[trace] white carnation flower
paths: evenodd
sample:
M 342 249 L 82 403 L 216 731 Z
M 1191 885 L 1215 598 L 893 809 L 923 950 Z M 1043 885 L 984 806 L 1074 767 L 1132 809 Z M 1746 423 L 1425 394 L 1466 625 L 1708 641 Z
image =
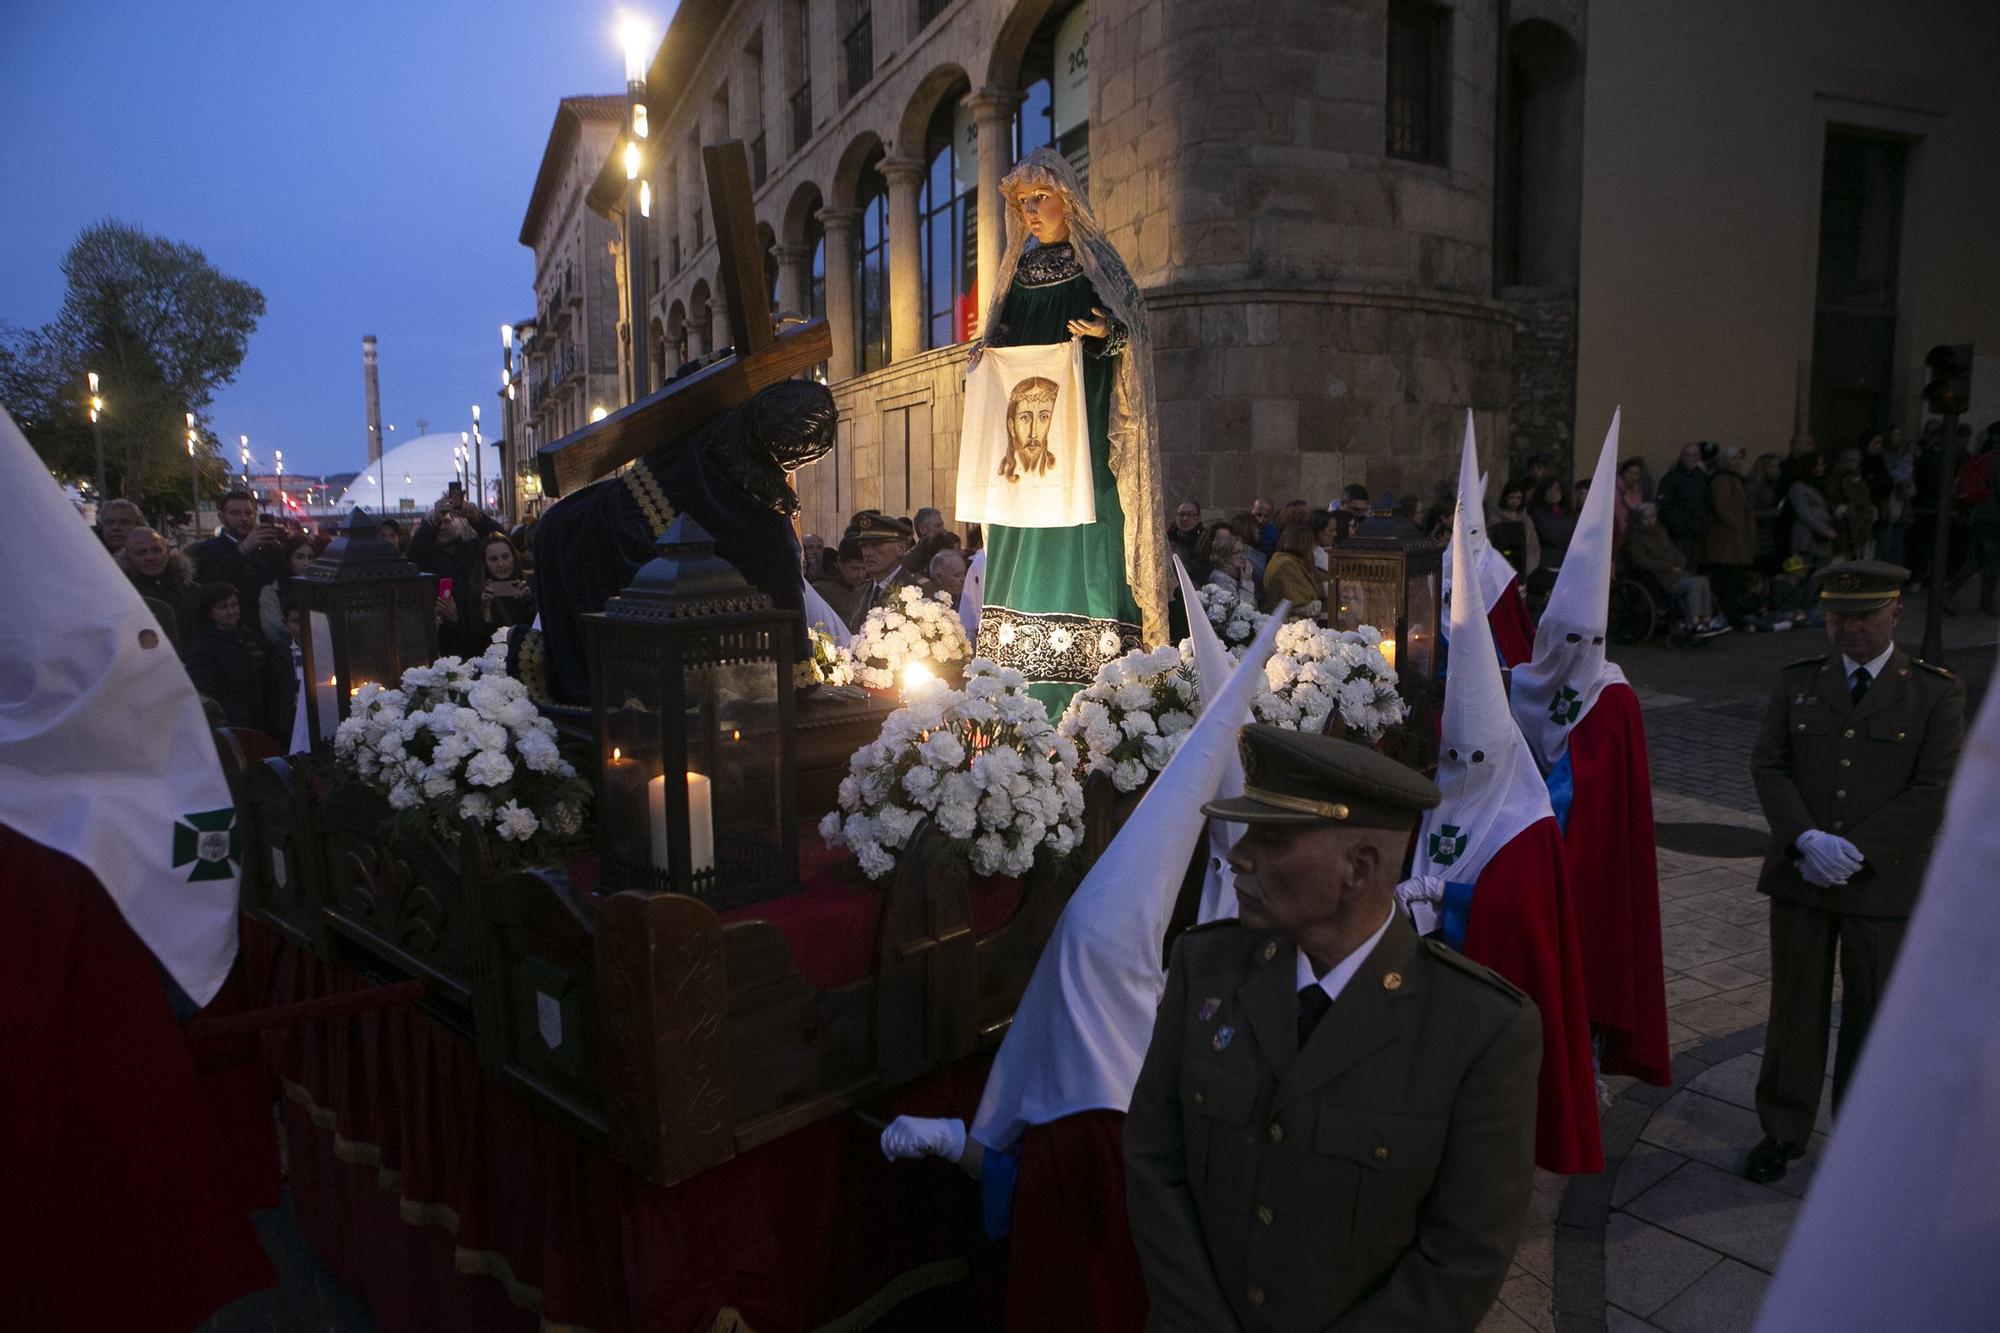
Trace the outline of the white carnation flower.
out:
M 466 780 L 475 786 L 494 787 L 509 781 L 515 774 L 514 764 L 505 754 L 497 750 L 483 750 L 473 756 L 466 766 Z
M 502 839 L 512 841 L 523 841 L 534 836 L 540 826 L 540 822 L 533 812 L 510 800 L 495 812 L 494 821 L 497 830 Z

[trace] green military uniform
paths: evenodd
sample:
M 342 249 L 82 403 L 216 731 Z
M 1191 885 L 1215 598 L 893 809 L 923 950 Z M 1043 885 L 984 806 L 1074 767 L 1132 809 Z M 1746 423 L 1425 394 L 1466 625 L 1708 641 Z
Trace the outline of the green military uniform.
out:
M 899 564 L 881 582 L 865 581 L 852 594 L 852 605 L 847 617 L 847 627 L 851 632 L 859 630 L 869 611 L 895 603 L 903 587 L 915 587 L 925 596 L 933 595 L 935 588 L 927 580 L 911 573 Z M 864 546 L 888 542 L 908 546 L 914 541 L 914 527 L 907 519 L 884 515 L 871 509 L 860 514 L 855 539 Z
M 1781 669 L 1752 758 L 1753 777 L 1772 838 L 1757 887 L 1771 899 L 1771 999 L 1766 1048 L 1757 1090 L 1758 1111 L 1766 1136 L 1798 1149 L 1808 1143 L 1821 1094 L 1830 1026 L 1834 959 L 1838 952 L 1843 990 L 1843 1019 L 1832 1073 L 1836 1108 L 1854 1067 L 1922 883 L 1963 734 L 1964 688 L 1950 673 L 1894 649 L 1858 700 L 1841 652 L 1803 659 Z M 1873 561 L 1832 566 L 1822 578 L 1822 605 L 1863 614 L 1894 600 L 1908 571 Z M 1805 879 L 1797 842 L 1801 834 L 1817 829 L 1847 840 L 1866 860 L 1844 883 L 1822 888 Z
M 1177 940 L 1154 1034 L 1126 1119 L 1127 1205 L 1151 1300 L 1149 1328 L 1177 1330 L 1474 1329 L 1499 1291 L 1523 1223 L 1532 1177 L 1540 1023 L 1532 1001 L 1490 971 L 1415 933 L 1398 912 L 1301 1045 L 1296 944 L 1230 920 L 1197 927 Z M 1406 828 L 1438 794 L 1421 776 L 1349 743 L 1279 732 L 1295 753 L 1273 759 L 1266 727 L 1245 728 L 1246 796 L 1207 808 L 1235 820 L 1301 825 L 1330 822 Z M 1315 782 L 1297 762 L 1317 749 L 1340 771 Z

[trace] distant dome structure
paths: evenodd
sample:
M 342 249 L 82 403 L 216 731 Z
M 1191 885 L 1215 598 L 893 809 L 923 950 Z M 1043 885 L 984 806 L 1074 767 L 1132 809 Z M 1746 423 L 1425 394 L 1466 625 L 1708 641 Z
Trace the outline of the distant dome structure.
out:
M 426 434 L 393 447 L 381 459 L 355 476 L 334 507 L 341 513 L 357 507 L 370 511 L 426 513 L 454 480 L 462 477 L 454 456 L 461 442 L 457 432 Z M 472 496 L 477 489 L 467 477 L 467 493 Z

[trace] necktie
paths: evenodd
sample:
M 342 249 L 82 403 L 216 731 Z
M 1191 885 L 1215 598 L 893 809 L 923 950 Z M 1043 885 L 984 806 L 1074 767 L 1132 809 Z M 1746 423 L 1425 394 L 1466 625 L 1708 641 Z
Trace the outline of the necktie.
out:
M 1316 1026 L 1331 1006 L 1332 1000 L 1321 986 L 1314 984 L 1302 988 L 1298 991 L 1297 1044 L 1302 1050 Z
M 1850 692 L 1852 701 L 1858 704 L 1863 698 L 1869 689 L 1872 677 L 1867 667 L 1857 667 L 1853 673 Z

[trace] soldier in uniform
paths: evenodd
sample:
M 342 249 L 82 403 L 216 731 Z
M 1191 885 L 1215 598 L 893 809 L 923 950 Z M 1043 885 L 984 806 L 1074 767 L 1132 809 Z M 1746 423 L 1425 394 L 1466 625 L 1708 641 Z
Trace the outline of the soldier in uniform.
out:
M 926 595 L 933 591 L 928 582 L 913 575 L 902 567 L 902 559 L 913 543 L 913 528 L 909 520 L 866 510 L 854 537 L 861 547 L 866 581 L 855 591 L 852 611 L 846 627 L 858 631 L 870 610 L 890 604 L 904 586 L 916 587 Z
M 1230 854 L 1241 916 L 1188 930 L 1173 947 L 1167 988 L 1124 1128 L 1128 1211 L 1150 1298 L 1149 1328 L 1183 1330 L 1377 1329 L 1473 1330 L 1501 1287 L 1523 1223 L 1532 1179 L 1541 1023 L 1531 1000 L 1492 972 L 1417 934 L 1394 906 L 1394 885 L 1416 815 L 1439 802 L 1438 789 L 1416 772 L 1352 743 L 1252 724 L 1241 732 L 1245 793 L 1203 807 L 1210 816 L 1249 826 Z
M 1771 991 L 1769 1021 L 1756 1099 L 1764 1137 L 1749 1155 L 1744 1174 L 1759 1183 L 1777 1180 L 1805 1151 L 1817 1113 L 1825 1070 L 1836 950 L 1843 984 L 1843 1017 L 1834 1059 L 1833 1098 L 1837 1110 L 1890 973 L 1943 816 L 1946 792 L 1963 736 L 1964 688 L 1948 671 L 1908 656 L 1892 642 L 1908 570 L 1881 561 L 1834 564 L 1822 575 L 1820 599 L 1833 652 L 1792 663 L 1780 672 L 1752 759 L 1753 777 L 1772 836 L 1758 888 L 1770 898 Z

